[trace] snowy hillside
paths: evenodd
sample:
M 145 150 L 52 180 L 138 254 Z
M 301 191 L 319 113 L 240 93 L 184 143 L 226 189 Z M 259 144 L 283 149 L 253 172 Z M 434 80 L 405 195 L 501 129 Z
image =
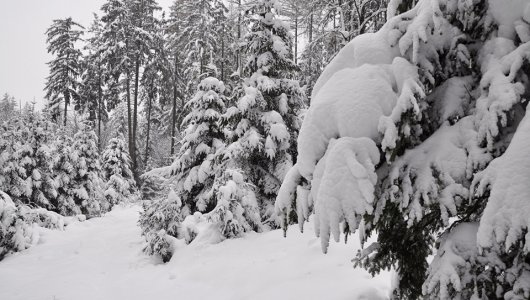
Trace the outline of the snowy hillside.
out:
M 162 264 L 142 253 L 143 239 L 136 224 L 140 207 L 123 207 L 119 206 L 103 217 L 72 224 L 64 231 L 43 231 L 38 245 L 28 250 L 8 257 L 0 263 L 0 299 L 11 300 L 75 299 L 79 300 L 116 299 L 242 299 L 364 299 L 368 300 L 387 299 L 390 281 L 389 272 L 372 279 L 363 269 L 353 269 L 349 261 L 358 249 L 357 238 L 350 238 L 347 244 L 332 244 L 327 255 L 322 254 L 319 241 L 310 229 L 302 235 L 297 227 L 289 228 L 288 239 L 284 239 L 281 229 L 263 234 L 251 233 L 243 238 L 225 241 L 218 244 L 205 244 L 198 241 L 179 249 L 169 263 Z

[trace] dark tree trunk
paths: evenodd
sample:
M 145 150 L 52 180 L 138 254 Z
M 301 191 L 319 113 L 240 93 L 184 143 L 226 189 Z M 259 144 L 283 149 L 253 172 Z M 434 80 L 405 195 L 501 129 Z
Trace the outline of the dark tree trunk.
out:
M 69 99 L 70 98 L 68 93 L 69 92 L 65 93 L 65 97 L 64 102 L 65 102 L 64 111 L 64 118 L 63 123 L 64 121 L 64 127 L 66 127 L 67 123 L 67 110 Z
M 135 84 L 134 97 L 133 110 L 132 131 L 133 129 L 132 136 L 132 144 L 133 152 L 131 153 L 132 159 L 133 168 L 133 172 L 135 175 L 135 179 L 137 176 L 137 159 L 136 148 L 137 126 L 137 118 L 138 100 L 139 78 L 139 72 L 140 64 L 139 57 L 137 57 L 135 63 Z
M 147 122 L 146 144 L 145 150 L 144 161 L 144 168 L 147 166 L 149 153 L 150 134 L 151 122 L 151 118 L 152 102 L 153 94 L 149 92 L 148 101 Z M 151 81 L 151 88 L 152 90 L 154 84 L 152 78 Z
M 294 62 L 296 66 L 298 63 L 298 59 L 297 61 L 298 55 L 298 8 L 296 8 L 295 11 L 295 24 L 294 43 Z
M 225 59 L 225 46 L 224 42 L 225 36 L 225 31 L 224 24 L 221 24 L 222 28 L 221 47 L 221 81 L 225 82 L 225 71 L 224 73 L 225 65 L 224 67 Z
M 98 148 L 100 152 L 102 151 L 101 134 L 101 128 L 102 102 L 102 87 L 101 70 L 99 70 L 98 85 L 98 97 L 97 102 L 98 100 Z
M 237 50 L 237 69 L 241 76 L 242 74 L 242 66 L 241 61 L 242 61 L 240 48 L 239 45 L 241 38 L 241 25 L 242 21 L 241 10 L 241 0 L 238 0 L 238 15 L 237 34 L 237 45 L 238 43 Z
M 128 136 L 128 143 L 129 153 L 132 158 L 132 151 L 134 150 L 132 144 L 132 121 L 131 105 L 130 84 L 130 72 L 131 71 L 127 70 L 127 77 L 125 83 L 126 83 L 126 87 L 127 107 L 127 112 L 128 132 L 127 130 Z
M 172 110 L 171 131 L 171 144 L 170 154 L 171 158 L 174 155 L 176 127 L 176 117 L 177 95 L 177 74 L 178 60 L 177 53 L 175 53 L 174 64 L 173 88 Z

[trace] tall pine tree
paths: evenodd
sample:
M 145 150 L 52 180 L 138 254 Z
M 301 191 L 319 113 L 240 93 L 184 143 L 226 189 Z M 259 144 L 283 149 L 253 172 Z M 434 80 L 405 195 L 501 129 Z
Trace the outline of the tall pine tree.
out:
M 75 45 L 80 39 L 84 28 L 70 18 L 54 20 L 50 28 L 46 31 L 48 47 L 47 51 L 56 57 L 48 63 L 50 71 L 45 88 L 48 101 L 48 109 L 53 119 L 58 121 L 61 111 L 61 104 L 63 107 L 63 122 L 66 127 L 68 107 L 73 101 L 79 101 L 80 99 L 78 88 L 78 78 L 80 75 L 80 60 L 81 52 Z

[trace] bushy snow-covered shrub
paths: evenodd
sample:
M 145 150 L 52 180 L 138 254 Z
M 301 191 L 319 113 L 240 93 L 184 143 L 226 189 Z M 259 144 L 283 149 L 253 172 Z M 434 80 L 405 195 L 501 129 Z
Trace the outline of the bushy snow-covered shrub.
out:
M 34 230 L 38 227 L 62 230 L 64 229 L 64 220 L 62 216 L 54 212 L 41 208 L 32 208 L 23 204 L 17 205 L 13 201 L 6 193 L 0 191 L 0 260 L 2 260 L 7 254 L 24 250 L 32 246 L 38 240 L 39 236 L 38 230 Z
M 205 216 L 208 220 L 218 225 L 222 235 L 227 238 L 239 237 L 245 232 L 261 230 L 261 220 L 257 200 L 253 188 L 240 170 L 228 168 L 219 176 L 215 179 L 213 192 L 216 196 L 217 203 L 215 208 Z
M 160 255 L 164 262 L 169 261 L 172 256 L 174 251 L 171 241 L 179 237 L 179 233 L 180 223 L 184 220 L 181 214 L 182 202 L 179 196 L 171 189 L 166 199 L 158 199 L 144 203 L 144 210 L 140 216 L 139 223 L 142 230 L 142 235 L 146 238 L 147 244 L 143 251 L 150 255 Z
M 31 225 L 26 222 L 24 218 L 19 212 L 13 201 L 8 195 L 1 191 L 0 192 L 0 260 L 2 260 L 6 254 L 24 250 L 30 247 L 31 245 L 33 234 L 33 229 Z

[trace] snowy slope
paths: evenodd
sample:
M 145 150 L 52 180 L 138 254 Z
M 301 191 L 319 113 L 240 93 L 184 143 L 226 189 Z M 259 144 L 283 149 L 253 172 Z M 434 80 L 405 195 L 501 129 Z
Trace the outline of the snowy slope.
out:
M 350 237 L 348 244 L 332 244 L 327 255 L 322 254 L 319 241 L 311 229 L 301 234 L 298 227 L 289 228 L 288 239 L 283 238 L 283 233 L 279 230 L 261 234 L 254 233 L 240 239 L 228 240 L 218 244 L 197 243 L 178 249 L 171 261 L 161 265 L 141 252 L 143 242 L 136 224 L 140 207 L 126 207 L 118 207 L 104 217 L 70 225 L 65 231 L 43 231 L 40 244 L 26 251 L 6 258 L 0 264 L 0 300 L 15 300 L 120 299 L 267 299 L 386 299 L 390 286 L 390 274 L 386 273 L 374 278 L 361 269 L 353 269 L 350 261 L 359 247 L 356 237 Z

